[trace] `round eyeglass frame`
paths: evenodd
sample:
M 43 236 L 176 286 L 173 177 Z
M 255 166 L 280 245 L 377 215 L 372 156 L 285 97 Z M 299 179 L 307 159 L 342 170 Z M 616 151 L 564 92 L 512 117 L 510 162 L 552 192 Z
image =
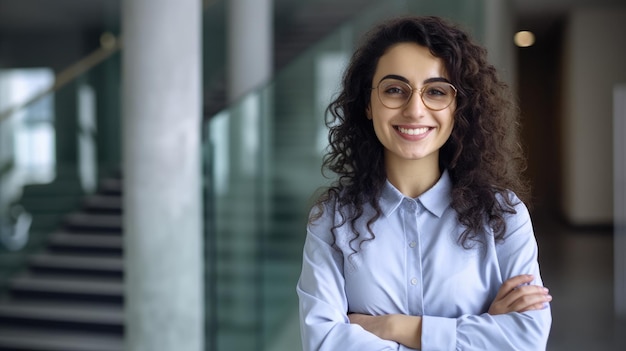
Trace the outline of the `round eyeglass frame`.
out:
M 382 99 L 380 95 L 380 91 L 379 87 L 386 80 L 381 80 L 376 87 L 373 87 L 372 90 L 377 90 L 377 96 L 382 105 L 390 109 L 398 109 L 403 108 L 409 103 L 413 96 L 415 91 L 417 91 L 420 98 L 424 104 L 429 110 L 434 111 L 440 111 L 445 109 L 451 105 L 455 100 L 458 92 L 456 87 L 450 83 L 446 82 L 430 82 L 425 84 L 420 89 L 412 87 L 409 83 L 401 81 L 397 81 L 397 82 L 406 86 L 410 90 L 410 94 L 407 100 L 401 105 L 397 107 L 391 107 L 385 104 Z M 432 108 L 424 99 L 423 94 L 426 88 L 433 84 L 442 84 L 447 85 L 453 89 L 453 95 L 449 103 L 445 106 L 441 108 Z

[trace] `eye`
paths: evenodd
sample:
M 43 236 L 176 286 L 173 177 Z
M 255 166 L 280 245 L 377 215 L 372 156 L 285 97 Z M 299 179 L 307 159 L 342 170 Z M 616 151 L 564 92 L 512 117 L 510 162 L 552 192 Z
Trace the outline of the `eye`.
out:
M 425 90 L 424 89 L 424 94 L 430 98 L 434 98 L 435 99 L 440 98 L 444 98 L 450 94 L 450 87 L 446 85 L 435 85 L 433 86 L 427 86 Z
M 395 96 L 402 96 L 407 94 L 406 88 L 404 88 L 400 86 L 389 86 L 384 89 L 384 91 L 386 95 Z
M 412 89 L 406 84 L 400 81 L 390 79 L 382 81 L 379 87 L 380 91 L 385 97 L 395 99 L 406 99 L 412 94 Z

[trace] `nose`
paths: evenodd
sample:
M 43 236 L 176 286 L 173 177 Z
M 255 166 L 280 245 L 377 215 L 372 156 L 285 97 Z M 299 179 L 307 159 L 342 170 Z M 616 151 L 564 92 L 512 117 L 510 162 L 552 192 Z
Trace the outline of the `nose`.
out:
M 412 95 L 403 108 L 403 113 L 408 117 L 418 118 L 423 117 L 425 112 L 428 110 L 423 101 L 421 97 L 421 91 L 418 89 L 414 89 Z

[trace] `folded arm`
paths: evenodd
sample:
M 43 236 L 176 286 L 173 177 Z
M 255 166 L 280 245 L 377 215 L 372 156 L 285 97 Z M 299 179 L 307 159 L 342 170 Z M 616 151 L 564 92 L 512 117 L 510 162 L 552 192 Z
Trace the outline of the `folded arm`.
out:
M 304 247 L 302 272 L 297 287 L 297 291 L 299 298 L 301 331 L 303 350 L 328 351 L 389 351 L 402 349 L 400 345 L 393 341 L 381 338 L 356 324 L 351 324 L 347 314 L 348 305 L 344 290 L 345 284 L 343 276 L 343 259 L 341 254 L 327 243 L 315 235 L 309 232 Z

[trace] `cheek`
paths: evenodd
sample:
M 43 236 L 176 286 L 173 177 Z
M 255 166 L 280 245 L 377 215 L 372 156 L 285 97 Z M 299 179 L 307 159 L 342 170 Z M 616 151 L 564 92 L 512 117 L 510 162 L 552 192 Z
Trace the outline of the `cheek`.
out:
M 442 130 L 442 134 L 445 138 L 447 140 L 449 139 L 451 135 L 454 128 L 455 121 L 453 115 L 452 116 L 448 116 L 444 119 L 441 122 Z

